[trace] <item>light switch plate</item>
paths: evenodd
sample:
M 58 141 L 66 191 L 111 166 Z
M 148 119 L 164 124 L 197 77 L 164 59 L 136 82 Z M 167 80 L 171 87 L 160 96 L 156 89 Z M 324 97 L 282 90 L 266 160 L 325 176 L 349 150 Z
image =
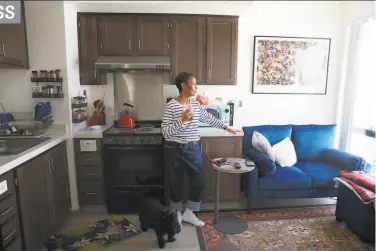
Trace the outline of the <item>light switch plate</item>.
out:
M 85 152 L 93 152 L 97 151 L 96 140 L 80 140 L 80 151 Z
M 0 195 L 4 193 L 8 190 L 7 184 L 7 180 L 3 180 L 5 181 L 0 182 Z

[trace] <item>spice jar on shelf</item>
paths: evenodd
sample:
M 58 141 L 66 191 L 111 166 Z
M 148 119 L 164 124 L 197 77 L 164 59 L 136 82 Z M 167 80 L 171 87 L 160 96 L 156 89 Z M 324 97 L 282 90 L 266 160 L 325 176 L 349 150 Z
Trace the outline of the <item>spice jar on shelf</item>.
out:
M 48 78 L 51 80 L 56 80 L 56 75 L 54 71 L 52 70 L 51 69 L 48 73 Z
M 38 72 L 36 71 L 32 71 L 32 77 L 33 79 L 37 79 L 38 77 Z
M 41 79 L 45 79 L 46 78 L 45 71 L 44 70 L 40 70 L 40 73 L 39 78 Z
M 61 72 L 60 74 L 61 70 L 60 69 L 56 69 L 58 70 L 55 70 L 55 73 L 56 79 L 60 79 L 61 77 Z

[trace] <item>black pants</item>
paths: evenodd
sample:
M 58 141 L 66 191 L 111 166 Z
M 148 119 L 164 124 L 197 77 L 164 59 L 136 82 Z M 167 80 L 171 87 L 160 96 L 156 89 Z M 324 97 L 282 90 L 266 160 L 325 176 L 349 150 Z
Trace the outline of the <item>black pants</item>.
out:
M 186 174 L 189 181 L 187 190 L 189 191 L 187 207 L 194 211 L 199 211 L 200 207 L 200 202 L 202 193 L 205 187 L 205 182 L 202 157 L 199 145 L 198 143 L 191 143 L 184 145 L 178 143 L 166 142 L 164 149 L 166 188 L 167 193 L 178 210 L 179 210 L 180 205 L 185 198 L 183 192 L 185 176 Z

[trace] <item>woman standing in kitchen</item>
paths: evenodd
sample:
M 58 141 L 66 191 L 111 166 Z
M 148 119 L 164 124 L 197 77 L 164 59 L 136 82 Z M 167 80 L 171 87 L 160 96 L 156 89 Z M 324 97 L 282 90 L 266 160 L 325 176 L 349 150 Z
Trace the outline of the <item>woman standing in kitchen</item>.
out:
M 193 98 L 197 92 L 196 80 L 193 74 L 182 72 L 175 78 L 175 84 L 179 91 L 179 96 L 175 99 L 171 99 L 166 105 L 162 125 L 162 133 L 165 139 L 164 155 L 165 167 L 165 185 L 167 193 L 173 203 L 173 206 L 178 210 L 179 222 L 184 221 L 192 224 L 196 226 L 205 226 L 204 222 L 197 218 L 193 211 L 200 211 L 200 205 L 201 195 L 205 186 L 205 182 L 202 157 L 199 145 L 200 136 L 198 126 L 199 122 L 204 122 L 214 127 L 222 129 L 235 134 L 242 131 L 228 127 L 209 113 Z M 188 175 L 189 185 L 189 197 L 187 203 L 183 204 L 183 185 L 184 175 Z

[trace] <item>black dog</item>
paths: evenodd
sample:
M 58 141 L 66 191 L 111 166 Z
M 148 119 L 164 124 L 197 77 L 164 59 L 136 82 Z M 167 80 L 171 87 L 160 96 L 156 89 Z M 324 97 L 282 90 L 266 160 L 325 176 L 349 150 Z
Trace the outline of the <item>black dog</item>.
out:
M 161 249 L 165 247 L 165 241 L 164 237 L 167 233 L 169 242 L 175 242 L 174 235 L 181 232 L 181 227 L 178 218 L 177 211 L 169 208 L 164 207 L 161 202 L 157 199 L 152 197 L 146 197 L 141 201 L 139 213 L 139 218 L 140 224 L 142 231 L 146 232 L 149 228 L 154 229 L 157 236 L 158 244 Z
M 161 249 L 165 247 L 165 241 L 164 236 L 167 235 L 169 243 L 175 241 L 174 235 L 181 232 L 181 226 L 178 219 L 177 211 L 170 208 L 171 202 L 161 188 L 155 188 L 143 194 L 144 195 L 140 198 L 139 211 L 139 219 L 142 231 L 146 232 L 149 228 L 154 229 L 157 236 L 158 244 Z M 142 181 L 136 177 L 137 182 L 142 185 L 158 185 L 154 183 L 159 179 L 152 178 L 148 180 Z

